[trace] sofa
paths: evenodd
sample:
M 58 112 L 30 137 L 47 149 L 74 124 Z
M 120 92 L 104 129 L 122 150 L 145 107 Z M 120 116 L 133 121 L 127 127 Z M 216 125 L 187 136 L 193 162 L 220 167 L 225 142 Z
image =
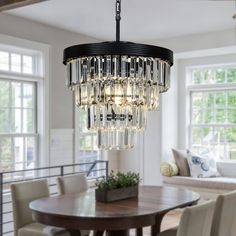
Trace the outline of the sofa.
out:
M 224 193 L 229 191 L 236 190 L 236 162 L 217 162 L 217 169 L 221 176 L 220 177 L 204 178 L 197 178 L 181 176 L 175 176 L 169 177 L 163 176 L 163 185 L 166 186 L 172 186 L 181 188 L 185 189 L 189 189 L 193 191 L 197 192 L 201 195 L 201 199 L 202 201 L 209 200 L 215 200 L 218 194 Z

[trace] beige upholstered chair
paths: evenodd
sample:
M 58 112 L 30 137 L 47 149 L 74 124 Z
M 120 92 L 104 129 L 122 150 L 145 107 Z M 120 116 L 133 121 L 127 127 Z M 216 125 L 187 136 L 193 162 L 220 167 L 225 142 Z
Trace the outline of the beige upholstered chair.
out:
M 38 180 L 36 181 L 31 181 L 14 184 L 11 185 L 12 201 L 13 207 L 14 229 L 14 235 L 17 236 L 70 236 L 69 232 L 62 228 L 48 226 L 38 223 L 34 222 L 32 218 L 32 213 L 29 207 L 29 203 L 34 200 L 45 197 L 49 197 L 49 192 L 48 185 L 46 180 Z
M 87 179 L 85 174 L 78 174 L 76 175 L 72 175 L 68 176 L 60 177 L 57 178 L 57 185 L 59 194 L 79 193 L 85 192 L 88 188 L 88 186 Z
M 160 233 L 159 236 L 210 236 L 213 216 L 215 203 L 212 201 L 199 205 L 188 207 L 184 210 L 178 227 L 167 230 Z
M 211 232 L 211 236 L 235 236 L 236 234 L 236 191 L 235 191 L 221 195 L 219 195 L 216 201 L 215 213 L 214 214 L 212 228 Z
M 77 193 L 82 193 L 86 191 L 87 191 L 88 187 L 87 178 L 86 179 L 86 174 L 75 174 L 77 175 L 72 175 L 60 177 L 57 178 L 57 181 L 58 193 L 62 195 L 64 194 Z M 90 231 L 86 230 L 81 230 L 81 236 L 86 236 L 90 234 Z

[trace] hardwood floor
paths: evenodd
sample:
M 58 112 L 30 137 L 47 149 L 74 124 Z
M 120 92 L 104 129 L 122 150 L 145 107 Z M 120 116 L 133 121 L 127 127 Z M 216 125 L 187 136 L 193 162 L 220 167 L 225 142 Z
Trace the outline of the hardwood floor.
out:
M 177 226 L 178 226 L 180 219 L 181 215 L 181 211 L 179 210 L 175 211 L 172 211 L 164 217 L 161 227 L 161 229 L 162 231 L 167 229 L 170 228 Z

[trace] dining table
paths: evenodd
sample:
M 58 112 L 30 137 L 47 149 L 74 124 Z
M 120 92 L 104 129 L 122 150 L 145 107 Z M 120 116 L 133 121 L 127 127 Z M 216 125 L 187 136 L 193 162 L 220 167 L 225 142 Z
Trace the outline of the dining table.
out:
M 66 229 L 70 232 L 71 236 L 79 236 L 81 230 L 89 230 L 93 231 L 95 236 L 101 236 L 105 231 L 108 236 L 128 236 L 131 229 L 136 229 L 136 236 L 142 236 L 143 227 L 151 226 L 151 236 L 157 236 L 160 230 L 162 220 L 166 213 L 177 208 L 182 208 L 196 204 L 200 198 L 199 194 L 196 193 L 189 190 L 171 187 L 155 186 L 140 186 L 138 197 L 131 198 L 107 203 L 95 201 L 95 189 L 90 189 L 86 192 L 61 195 L 39 199 L 32 201 L 29 206 L 32 211 L 32 215 L 34 220 L 40 223 L 52 226 L 61 227 Z

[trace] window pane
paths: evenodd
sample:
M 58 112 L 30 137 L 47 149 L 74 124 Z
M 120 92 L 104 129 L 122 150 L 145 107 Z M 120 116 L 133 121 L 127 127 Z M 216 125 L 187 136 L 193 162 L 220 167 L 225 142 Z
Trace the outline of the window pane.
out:
M 217 109 L 216 111 L 215 109 L 216 117 L 216 123 L 221 124 L 225 123 L 226 116 L 225 115 L 225 110 L 223 109 Z
M 225 129 L 223 128 L 215 128 L 213 139 L 214 137 L 214 139 L 212 143 L 212 148 L 211 146 L 213 153 L 214 151 L 215 155 L 221 159 L 224 159 L 225 157 Z
M 218 83 L 224 83 L 225 81 L 225 69 L 220 68 L 216 70 L 216 75 L 215 82 Z
M 201 84 L 203 79 L 203 74 L 201 70 L 194 70 L 192 76 L 193 80 L 192 78 L 192 83 L 195 84 Z
M 34 128 L 33 115 L 34 110 L 30 109 L 23 109 L 23 133 L 32 133 L 34 132 Z
M 10 106 L 9 105 L 9 89 L 10 83 L 8 81 L 0 80 L 0 106 L 1 108 L 6 107 Z
M 9 71 L 9 53 L 0 51 L 0 70 Z
M 226 104 L 225 93 L 226 92 L 216 92 L 215 95 L 215 104 L 217 108 L 224 108 Z
M 228 123 L 232 124 L 236 124 L 236 109 L 228 109 Z
M 80 139 L 80 150 L 92 150 L 93 148 L 92 136 L 88 135 L 89 136 L 81 136 Z
M 33 72 L 33 61 L 31 56 L 23 56 L 23 73 L 32 74 Z
M 203 107 L 206 109 L 211 109 L 213 108 L 214 100 L 214 94 L 209 92 L 204 92 L 203 95 L 203 100 L 204 104 L 203 102 Z
M 33 137 L 30 137 L 26 138 L 26 166 L 27 169 L 30 169 L 35 167 L 35 138 Z
M 85 112 L 81 109 L 79 109 L 79 132 L 88 132 L 87 125 L 87 119 L 86 112 Z
M 23 107 L 26 108 L 32 108 L 33 106 L 33 84 L 25 83 L 23 86 Z
M 202 122 L 202 111 L 200 110 L 193 110 L 192 123 L 193 124 L 201 124 Z
M 214 123 L 214 116 L 213 109 L 204 109 L 203 111 L 202 109 L 203 123 L 204 124 Z
M 228 143 L 236 143 L 236 128 L 227 128 L 226 131 L 226 139 Z
M 21 128 L 22 121 L 21 123 L 22 119 L 22 116 L 21 111 L 22 113 L 21 109 L 11 109 L 11 122 L 12 132 L 15 133 L 21 133 L 22 131 L 22 126 Z
M 236 82 L 236 68 L 230 68 L 232 69 L 228 69 L 227 72 L 227 82 Z
M 195 145 L 199 145 L 200 147 L 201 143 L 202 132 L 201 128 L 193 128 L 192 131 L 192 143 Z
M 231 159 L 235 160 L 236 158 L 236 128 L 230 128 L 226 129 L 226 137 L 227 141 L 226 150 L 227 153 L 226 154 L 229 159 Z
M 21 55 L 17 54 L 11 54 L 11 71 L 16 72 L 21 72 Z
M 205 70 L 203 82 L 201 83 L 206 84 L 210 84 L 214 83 L 214 71 L 211 69 L 207 69 L 209 70 Z
M 22 137 L 16 137 L 18 138 L 14 138 L 14 147 L 15 163 L 15 167 L 17 170 L 24 169 L 24 138 Z
M 202 105 L 203 99 L 203 93 L 199 92 L 201 93 L 197 92 L 193 92 L 195 93 L 192 93 L 192 104 L 194 109 L 200 110 Z
M 10 131 L 9 116 L 9 109 L 0 109 L 0 133 L 9 133 Z
M 228 108 L 235 108 L 236 104 L 236 91 L 232 91 L 228 92 Z
M 11 83 L 12 89 L 12 102 L 11 107 L 12 107 L 15 108 L 13 107 L 20 108 L 22 106 L 21 101 L 22 94 L 21 83 L 17 82 L 13 82 Z
M 12 169 L 12 161 L 11 144 L 11 138 L 2 138 L 4 137 L 0 138 L 0 172 L 10 170 Z
M 193 94 L 192 92 L 192 123 L 194 124 L 198 124 L 202 123 L 202 108 L 203 98 L 203 94 L 198 92 L 194 92 Z

